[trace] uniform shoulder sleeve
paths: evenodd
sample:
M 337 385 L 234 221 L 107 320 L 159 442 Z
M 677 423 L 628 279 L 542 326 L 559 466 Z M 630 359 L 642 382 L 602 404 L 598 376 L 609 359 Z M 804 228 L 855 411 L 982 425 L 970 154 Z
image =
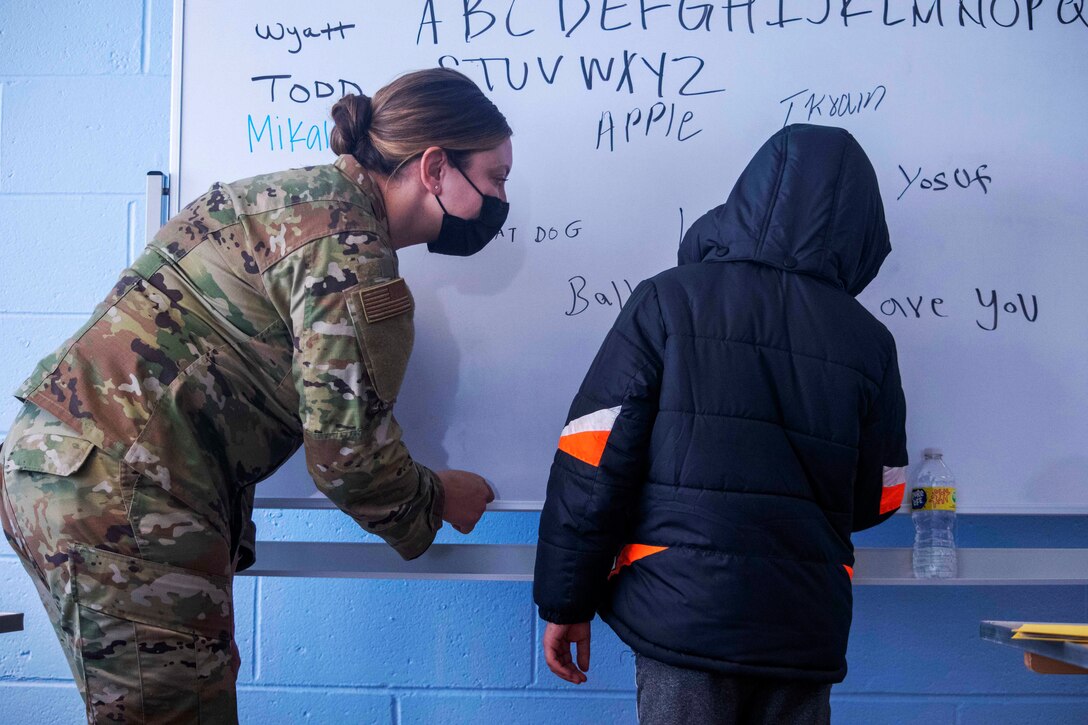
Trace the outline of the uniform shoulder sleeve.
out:
M 412 348 L 414 303 L 405 281 L 397 276 L 396 258 L 376 232 L 351 232 L 321 237 L 291 253 L 265 273 L 265 286 L 274 305 L 289 326 L 294 344 L 292 371 L 298 398 L 308 469 L 319 489 L 368 531 L 380 535 L 406 558 L 415 558 L 429 546 L 440 523 L 440 485 L 435 474 L 411 459 L 392 411 Z

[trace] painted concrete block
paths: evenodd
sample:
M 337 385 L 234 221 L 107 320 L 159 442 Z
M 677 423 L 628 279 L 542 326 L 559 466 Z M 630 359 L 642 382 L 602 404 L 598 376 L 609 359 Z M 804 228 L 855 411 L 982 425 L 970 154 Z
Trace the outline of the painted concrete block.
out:
M 37 193 L 116 193 L 144 195 L 147 171 L 168 169 L 170 94 L 168 78 L 140 76 L 86 76 L 27 79 L 4 82 L 0 126 L 0 192 Z
M 83 702 L 74 683 L 68 684 L 0 682 L 0 722 L 9 723 L 32 723 L 36 725 L 69 725 L 85 721 L 85 712 Z
M 96 304 L 106 297 L 126 265 L 130 231 L 130 205 L 137 203 L 134 198 L 103 196 L 0 196 L 0 238 L 6 241 L 0 247 L 0 267 L 5 277 L 0 289 L 0 312 L 90 313 Z
M 173 0 L 146 0 L 146 16 L 144 20 L 146 31 L 144 54 L 144 68 L 146 73 L 156 76 L 169 76 L 171 72 L 173 12 Z
M 315 725 L 339 725 L 345 723 L 365 723 L 369 725 L 392 725 L 395 704 L 392 695 L 359 694 L 348 691 L 294 690 L 242 688 L 238 692 L 239 710 L 239 722 L 245 725 L 267 725 L 271 723 L 311 723 Z
M 264 541 L 328 541 L 358 543 L 382 543 L 381 538 L 367 533 L 345 514 L 337 510 L 258 509 L 254 511 L 253 520 L 257 528 L 257 539 Z M 300 474 L 308 479 L 309 474 L 304 472 Z
M 832 701 L 832 722 L 837 725 L 956 725 L 956 706 L 954 702 L 944 701 L 931 701 L 921 697 L 917 698 L 855 697 L 838 697 L 833 688 Z
M 529 683 L 533 651 L 527 583 L 355 580 L 266 579 L 262 582 L 258 628 L 261 649 L 257 680 L 261 684 L 302 685 L 429 687 L 524 687 Z
M 634 696 L 587 695 L 583 696 L 543 695 L 532 696 L 490 693 L 479 695 L 467 693 L 463 695 L 418 694 L 406 695 L 401 698 L 401 725 L 430 725 L 437 722 L 446 725 L 474 725 L 483 722 L 531 725 L 635 725 L 637 721 Z
M 961 704 L 956 725 L 1038 725 L 1079 724 L 1088 723 L 1088 696 L 1056 699 L 1049 701 L 1038 698 L 1022 701 L 1012 699 L 995 702 Z M 1067 676 L 1078 677 L 1082 681 L 1081 692 L 1086 690 L 1083 682 L 1086 678 L 1082 676 Z M 1037 677 L 1052 677 L 1042 675 Z
M 253 513 L 259 540 L 282 541 L 324 541 L 380 543 L 380 537 L 365 532 L 354 521 L 338 510 L 258 509 Z M 443 544 L 535 544 L 539 514 L 524 512 L 490 512 L 485 514 L 470 535 L 461 534 L 445 523 L 438 533 L 434 543 Z M 308 478 L 309 474 L 303 471 L 296 475 Z
M 855 588 L 854 620 L 848 654 L 849 674 L 839 692 L 915 693 L 924 695 L 1083 693 L 1084 683 L 1068 678 L 1041 678 L 1023 668 L 1021 654 L 1013 648 L 982 640 L 979 636 L 979 622 L 985 620 L 1034 621 L 1085 621 L 1085 587 L 1015 587 L 872 586 Z
M 143 0 L 111 0 L 108 13 L 98 0 L 70 0 L 64 3 L 0 2 L 0 27 L 4 28 L 4 52 L 0 54 L 0 76 L 133 74 L 140 73 L 143 31 Z

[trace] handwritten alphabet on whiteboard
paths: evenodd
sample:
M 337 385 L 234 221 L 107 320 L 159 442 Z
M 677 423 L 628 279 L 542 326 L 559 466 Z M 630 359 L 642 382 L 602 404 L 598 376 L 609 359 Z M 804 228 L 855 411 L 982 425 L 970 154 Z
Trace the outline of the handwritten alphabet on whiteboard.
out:
M 665 53 L 647 55 L 625 49 L 621 55 L 599 57 L 587 55 L 578 56 L 577 62 L 562 55 L 550 57 L 536 56 L 534 60 L 518 61 L 509 57 L 462 57 L 443 55 L 437 61 L 441 67 L 465 70 L 461 64 L 475 64 L 482 73 L 483 84 L 490 92 L 499 87 L 521 92 L 533 84 L 554 85 L 558 80 L 572 79 L 576 88 L 592 91 L 625 92 L 630 95 L 649 87 L 660 99 L 675 89 L 677 96 L 705 96 L 724 92 L 725 88 L 703 87 L 706 61 L 700 57 L 692 55 L 672 55 Z
M 816 8 L 811 14 L 799 14 L 804 3 L 788 1 L 726 0 L 720 4 L 697 0 L 622 2 L 615 0 L 552 0 L 551 29 L 566 38 L 595 30 L 628 33 L 678 29 L 689 33 L 719 32 L 755 34 L 772 27 L 780 31 L 832 24 L 848 28 L 862 28 L 877 23 L 886 28 L 906 28 L 959 26 L 983 29 L 1021 27 L 1031 32 L 1048 14 L 1062 26 L 1081 25 L 1088 29 L 1085 4 L 1076 0 L 881 0 L 827 0 L 807 5 Z M 519 5 L 517 0 L 422 0 L 422 10 L 415 43 L 440 44 L 440 27 L 453 15 L 460 16 L 457 22 L 448 23 L 447 28 L 457 27 L 464 44 L 488 34 L 505 32 L 507 38 L 531 37 L 540 29 L 524 19 L 529 0 Z
M 447 51 L 433 58 L 439 66 L 461 69 L 488 90 L 530 91 L 551 86 L 597 94 L 643 96 L 629 106 L 610 104 L 585 119 L 587 127 L 582 137 L 589 148 L 613 152 L 656 138 L 682 143 L 713 129 L 701 112 L 720 103 L 729 71 L 709 55 L 634 47 L 599 55 L 584 46 L 605 34 L 629 39 L 679 31 L 691 39 L 726 33 L 788 32 L 840 24 L 845 28 L 881 26 L 888 32 L 965 28 L 973 30 L 1018 29 L 1033 31 L 1045 21 L 1076 32 L 1088 29 L 1088 3 L 1077 0 L 826 0 L 813 6 L 792 0 L 662 0 L 635 2 L 606 0 L 419 0 L 412 22 L 416 47 L 467 45 L 486 39 L 501 38 L 509 48 L 492 57 Z M 881 84 L 849 90 L 803 88 L 779 100 L 785 106 L 784 125 L 797 120 L 812 122 L 878 112 L 889 89 Z M 251 26 L 258 40 L 297 56 L 315 45 L 359 40 L 371 29 L 353 19 L 310 19 L 308 23 L 263 17 Z M 272 68 L 250 78 L 276 106 L 303 104 L 322 105 L 347 93 L 364 93 L 358 82 L 341 77 L 297 78 L 285 68 Z M 271 151 L 328 148 L 318 130 L 324 118 L 296 119 L 298 132 L 288 127 L 283 135 L 277 127 Z M 261 134 L 274 119 L 261 110 L 246 126 L 251 152 L 258 134 L 263 145 L 273 134 Z M 920 176 L 916 188 L 939 191 L 952 187 L 946 175 Z M 581 44 L 578 50 L 539 53 L 539 44 L 545 36 L 557 37 L 562 44 Z M 976 172 L 967 183 L 985 192 L 989 179 Z M 951 181 L 963 185 L 959 170 L 954 170 Z M 536 51 L 518 55 L 528 43 Z

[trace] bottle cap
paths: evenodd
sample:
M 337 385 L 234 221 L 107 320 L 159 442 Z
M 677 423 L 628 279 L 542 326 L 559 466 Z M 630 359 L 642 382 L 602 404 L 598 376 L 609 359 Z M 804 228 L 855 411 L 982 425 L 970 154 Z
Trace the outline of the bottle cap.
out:
M 938 448 L 925 448 L 923 454 L 925 459 L 939 458 L 943 458 L 943 453 L 942 449 Z

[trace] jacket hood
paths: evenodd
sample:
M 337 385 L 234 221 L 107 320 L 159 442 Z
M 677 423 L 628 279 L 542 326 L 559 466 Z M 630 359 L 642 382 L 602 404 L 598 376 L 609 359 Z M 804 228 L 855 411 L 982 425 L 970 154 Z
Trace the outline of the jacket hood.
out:
M 780 269 L 820 277 L 856 296 L 872 281 L 891 249 L 876 173 L 858 142 L 845 129 L 804 124 L 789 125 L 772 136 L 759 150 L 739 178 L 725 203 L 700 217 L 684 235 L 677 257 L 680 265 L 705 261 L 754 261 Z

